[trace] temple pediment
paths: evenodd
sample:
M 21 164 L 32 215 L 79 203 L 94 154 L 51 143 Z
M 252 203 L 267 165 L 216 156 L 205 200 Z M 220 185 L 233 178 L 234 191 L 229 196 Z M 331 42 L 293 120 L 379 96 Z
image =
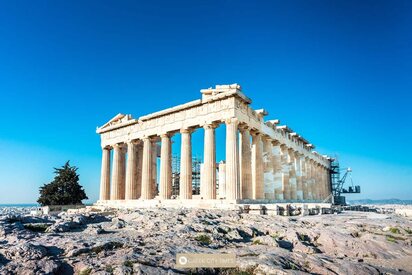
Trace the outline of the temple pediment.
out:
M 130 124 L 131 123 L 137 121 L 129 114 L 127 114 L 127 115 L 119 113 L 102 126 L 97 128 L 97 133 L 100 133 L 110 129 L 117 128 L 120 126 L 125 126 Z

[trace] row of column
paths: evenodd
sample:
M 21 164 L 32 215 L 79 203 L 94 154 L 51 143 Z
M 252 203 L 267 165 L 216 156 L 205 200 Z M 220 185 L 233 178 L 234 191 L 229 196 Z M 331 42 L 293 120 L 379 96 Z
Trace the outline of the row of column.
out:
M 306 200 L 311 199 L 323 199 L 330 193 L 328 172 L 325 168 L 287 148 L 276 141 L 265 138 L 257 131 L 252 131 L 245 125 L 240 125 L 236 118 L 225 120 L 226 126 L 226 159 L 224 177 L 220 179 L 219 195 L 229 200 L 246 199 Z M 131 141 L 126 144 L 117 144 L 113 146 L 113 170 L 110 174 L 110 147 L 103 148 L 100 195 L 100 200 L 112 200 L 153 199 L 156 194 L 156 168 L 157 148 L 153 138 L 146 137 L 141 140 Z M 201 182 L 201 198 L 206 199 L 216 199 L 216 172 L 215 129 L 218 124 L 211 123 L 204 125 L 204 159 Z M 184 199 L 192 199 L 192 148 L 191 135 L 194 129 L 181 129 L 181 149 L 179 198 Z M 159 199 L 170 199 L 172 192 L 172 163 L 171 134 L 161 134 Z M 128 158 L 126 166 L 126 149 Z

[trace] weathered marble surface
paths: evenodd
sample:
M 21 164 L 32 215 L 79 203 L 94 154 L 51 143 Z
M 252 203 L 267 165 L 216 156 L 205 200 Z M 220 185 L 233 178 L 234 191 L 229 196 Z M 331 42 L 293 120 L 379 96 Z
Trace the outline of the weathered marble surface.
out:
M 0 274 L 70 274 L 74 273 L 95 274 L 179 274 L 192 272 L 226 274 L 230 271 L 243 271 L 247 274 L 292 274 L 298 272 L 324 274 L 377 274 L 387 272 L 391 274 L 412 274 L 412 222 L 408 219 L 390 214 L 386 215 L 373 213 L 349 212 L 336 215 L 297 217 L 264 216 L 251 214 L 240 214 L 234 211 L 191 209 L 142 209 L 132 212 L 120 211 L 95 214 L 88 213 L 68 215 L 64 213 L 56 217 L 46 216 L 37 218 L 15 215 L 4 215 L 0 217 Z M 175 269 L 175 254 L 182 253 L 233 253 L 237 254 L 238 268 L 233 270 L 195 270 Z M 35 232 L 35 228 L 47 228 L 45 232 Z

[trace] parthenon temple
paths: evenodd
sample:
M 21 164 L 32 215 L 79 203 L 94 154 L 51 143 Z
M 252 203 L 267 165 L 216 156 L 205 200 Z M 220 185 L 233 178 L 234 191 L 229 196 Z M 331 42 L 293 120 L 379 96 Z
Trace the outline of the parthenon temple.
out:
M 276 203 L 289 202 L 304 203 L 329 202 L 332 193 L 330 174 L 331 158 L 316 152 L 313 145 L 286 125 L 280 125 L 279 120 L 265 120 L 269 112 L 263 109 L 254 110 L 250 107 L 251 101 L 243 92 L 238 83 L 229 85 L 218 85 L 214 88 L 202 89 L 200 99 L 140 117 L 136 119 L 129 115 L 119 114 L 95 131 L 101 136 L 102 160 L 99 205 L 140 205 L 152 202 L 167 204 L 178 202 L 182 205 L 188 204 L 217 203 L 239 204 L 246 203 Z M 194 194 L 192 186 L 192 133 L 202 127 L 204 133 L 203 156 L 200 184 L 200 194 Z M 171 138 L 180 134 L 181 143 L 180 152 L 180 171 L 177 195 L 172 195 L 172 145 Z M 216 160 L 216 140 L 215 129 L 225 124 L 225 160 Z M 160 156 L 160 168 L 157 160 Z

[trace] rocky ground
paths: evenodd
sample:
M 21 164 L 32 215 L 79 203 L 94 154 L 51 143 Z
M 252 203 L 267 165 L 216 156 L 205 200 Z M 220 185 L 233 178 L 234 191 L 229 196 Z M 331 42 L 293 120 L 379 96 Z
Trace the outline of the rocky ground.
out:
M 241 214 L 233 211 L 190 209 L 143 209 L 134 211 L 123 211 L 103 213 L 66 214 L 62 213 L 58 216 L 31 217 L 26 215 L 7 214 L 0 216 L 0 274 L 182 274 L 192 273 L 215 274 L 302 274 L 306 273 L 325 274 L 412 274 L 412 221 L 407 218 L 392 215 L 358 212 L 344 212 L 340 214 L 299 217 L 287 217 L 250 214 Z M 237 268 L 229 269 L 175 269 L 175 257 L 177 253 L 235 253 L 237 257 Z

